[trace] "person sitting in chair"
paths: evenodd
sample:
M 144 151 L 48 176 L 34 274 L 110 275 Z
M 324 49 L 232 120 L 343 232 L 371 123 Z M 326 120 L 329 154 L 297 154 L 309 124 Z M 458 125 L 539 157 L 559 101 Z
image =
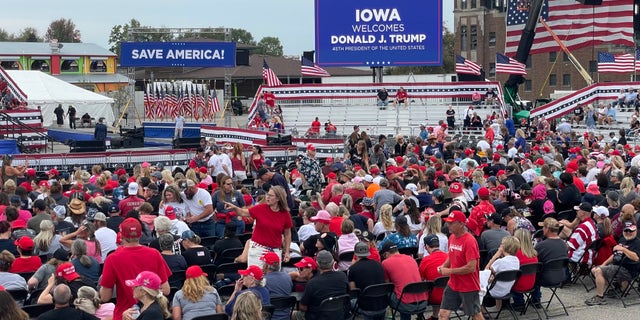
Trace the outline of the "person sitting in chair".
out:
M 91 125 L 91 116 L 87 113 L 85 113 L 81 118 L 81 126 L 84 127 L 90 127 Z

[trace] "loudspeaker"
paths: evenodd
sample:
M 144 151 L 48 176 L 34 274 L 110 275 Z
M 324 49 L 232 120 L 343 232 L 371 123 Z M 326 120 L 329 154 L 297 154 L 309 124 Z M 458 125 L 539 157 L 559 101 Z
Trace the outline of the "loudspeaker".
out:
M 122 148 L 140 148 L 144 147 L 144 138 L 126 138 L 122 140 Z
M 200 137 L 197 137 L 193 138 L 182 138 L 174 139 L 173 142 L 173 149 L 196 149 L 200 147 Z
M 601 5 L 603 1 L 604 0 L 575 0 L 582 4 L 587 5 Z
M 267 146 L 275 146 L 288 145 L 292 145 L 292 140 L 291 135 L 283 135 L 280 134 L 272 136 L 267 136 L 266 141 L 267 139 Z
M 93 152 L 106 152 L 106 146 L 105 141 L 93 140 L 79 141 L 75 140 L 70 143 L 70 153 Z
M 247 49 L 236 49 L 236 65 L 239 66 L 249 66 L 249 50 Z
M 314 55 L 315 51 L 304 51 L 303 53 L 303 57 L 311 61 L 312 62 L 314 62 Z

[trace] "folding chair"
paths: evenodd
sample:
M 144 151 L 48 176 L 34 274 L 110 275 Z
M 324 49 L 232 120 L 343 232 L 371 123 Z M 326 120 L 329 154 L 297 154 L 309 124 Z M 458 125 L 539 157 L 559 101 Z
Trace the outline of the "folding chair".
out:
M 215 283 L 216 279 L 217 267 L 213 264 L 205 264 L 207 265 L 202 265 L 200 266 L 204 273 L 205 272 L 207 274 L 207 278 L 208 280 L 211 284 Z
M 186 278 L 186 273 L 185 269 L 180 271 L 176 271 L 172 273 L 168 280 L 170 287 L 176 287 L 181 288 L 183 285 Z
M 211 250 L 212 250 L 215 243 L 215 242 L 219 240 L 220 239 L 216 236 L 208 236 L 210 237 L 205 237 L 201 238 L 201 240 L 200 244 L 205 247 Z
M 33 305 L 23 306 L 22 309 L 24 311 L 28 314 L 30 319 L 35 319 L 37 318 L 44 313 L 48 311 L 53 310 L 55 305 L 53 304 L 37 304 Z
M 594 256 L 592 258 L 592 262 L 600 248 L 602 244 L 602 239 L 597 239 L 591 243 L 581 256 L 578 263 L 570 263 L 569 265 L 571 277 L 571 283 L 575 284 L 579 281 L 585 288 L 587 292 L 595 288 L 595 280 L 591 272 L 592 264 L 585 263 L 581 262 L 585 256 L 589 251 L 593 252 Z M 588 287 L 584 280 L 588 278 L 593 282 L 593 287 Z
M 565 271 L 568 266 L 569 258 L 561 258 L 559 259 L 554 259 L 543 263 L 541 271 L 539 273 L 540 276 L 537 280 L 549 279 L 548 275 L 551 273 L 557 273 L 559 279 L 564 279 Z M 557 294 L 557 289 L 562 288 L 563 280 L 557 283 L 539 282 L 540 286 L 549 289 L 551 293 L 550 299 L 544 302 L 539 302 L 543 305 L 542 309 L 547 319 L 549 318 L 549 307 L 554 298 L 560 303 L 565 314 L 565 315 L 569 316 L 568 312 L 564 304 Z
M 199 316 L 192 319 L 194 320 L 228 320 L 229 318 L 227 314 L 225 313 L 218 313 L 220 314 L 215 314 L 211 315 Z
M 429 288 L 429 283 L 425 281 L 420 282 L 416 282 L 407 284 L 403 289 L 401 295 L 398 299 L 398 304 L 394 305 L 391 301 L 390 306 L 393 311 L 392 316 L 394 320 L 397 312 L 400 302 L 405 294 L 409 294 L 426 293 Z M 414 311 L 411 315 L 417 315 L 417 320 L 424 320 L 424 314 L 422 314 L 426 311 L 427 303 L 425 307 Z M 419 304 L 425 301 L 418 301 L 411 304 Z
M 26 300 L 28 296 L 28 291 L 23 289 L 19 289 L 15 290 L 7 290 L 7 291 L 13 298 L 18 304 L 22 306 Z
M 217 261 L 219 265 L 227 263 L 233 263 L 237 257 L 241 255 L 244 249 L 245 248 L 231 248 L 225 250 L 220 253 L 220 257 L 216 257 L 213 261 Z
M 340 296 L 325 298 L 321 303 L 318 310 L 321 310 L 318 316 L 318 319 L 345 320 L 348 309 L 349 311 L 350 301 L 350 294 L 345 294 Z
M 639 275 L 635 275 L 626 288 L 621 292 L 615 288 L 616 280 L 618 273 L 620 269 L 620 264 L 613 276 L 608 283 L 608 284 L 604 291 L 605 295 L 611 292 L 615 297 L 622 302 L 624 309 L 628 306 L 640 304 L 640 300 L 632 303 L 626 302 L 624 298 L 628 297 L 629 293 L 634 292 L 640 299 L 640 292 L 638 289 L 638 285 L 640 282 Z M 627 259 L 627 257 L 623 255 L 623 259 Z M 639 261 L 635 263 L 640 263 Z
M 530 275 L 536 275 L 541 269 L 543 263 L 532 263 L 528 264 L 520 265 L 520 273 L 521 271 L 520 277 Z M 525 298 L 525 305 L 523 311 L 519 314 L 523 315 L 526 314 L 527 309 L 532 303 L 532 294 L 535 290 L 535 281 L 534 284 L 530 289 L 518 291 L 519 290 L 512 290 L 513 292 L 523 294 Z M 538 319 L 541 319 L 540 312 L 534 307 Z
M 501 300 L 502 302 L 501 307 L 498 311 L 494 319 L 498 319 L 502 311 L 506 307 L 509 311 L 514 319 L 518 320 L 517 314 L 513 308 L 510 302 L 509 302 L 512 296 L 511 289 L 506 295 L 500 296 L 492 296 L 490 292 L 495 286 L 499 282 L 507 282 L 516 281 L 521 274 L 520 270 L 511 270 L 499 272 L 495 274 L 493 280 L 489 285 L 487 291 L 487 295 L 488 295 L 496 300 Z M 485 310 L 489 316 L 489 318 L 492 318 L 490 312 Z
M 290 319 L 292 315 L 294 310 L 296 309 L 297 301 L 296 297 L 292 296 L 284 296 L 280 297 L 276 296 L 275 297 L 271 297 L 270 301 L 272 306 L 274 306 L 275 309 L 274 313 L 276 311 L 284 311 L 286 310 L 289 314 Z
M 360 314 L 365 314 L 368 316 L 384 315 L 389 304 L 389 295 L 394 289 L 394 283 L 381 283 L 379 284 L 371 285 L 365 288 L 358 296 L 355 304 L 352 310 L 353 311 L 353 315 L 352 319 L 355 320 L 356 316 Z

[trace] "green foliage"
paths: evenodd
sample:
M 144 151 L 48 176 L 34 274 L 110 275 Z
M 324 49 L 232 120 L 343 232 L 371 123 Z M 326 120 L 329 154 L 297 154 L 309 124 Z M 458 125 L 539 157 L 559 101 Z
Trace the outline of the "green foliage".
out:
M 13 35 L 10 35 L 5 29 L 1 28 L 0 29 L 0 41 L 11 41 L 11 40 L 13 37 Z
M 81 42 L 81 36 L 80 31 L 76 29 L 75 23 L 70 19 L 61 18 L 52 22 L 51 22 L 46 32 L 45 37 L 46 41 L 56 40 L 61 43 L 63 42 L 70 43 L 76 43 Z
M 32 27 L 24 27 L 26 28 L 22 29 L 14 39 L 14 41 L 21 42 L 40 42 L 44 41 L 44 39 L 38 36 L 38 33 L 36 29 Z
M 385 68 L 385 73 L 393 75 L 398 74 L 407 74 L 411 73 L 418 74 L 434 74 L 455 73 L 455 52 L 454 50 L 455 34 L 450 32 L 446 27 L 444 27 L 443 40 L 443 65 L 435 67 L 416 66 L 410 67 L 397 67 Z
M 278 37 L 264 37 L 257 43 L 258 49 L 254 53 L 273 56 L 283 56 L 283 47 Z
M 252 34 L 248 31 L 243 29 L 235 29 L 235 28 L 231 30 L 231 41 L 234 42 L 250 45 L 256 45 L 256 43 L 254 39 Z

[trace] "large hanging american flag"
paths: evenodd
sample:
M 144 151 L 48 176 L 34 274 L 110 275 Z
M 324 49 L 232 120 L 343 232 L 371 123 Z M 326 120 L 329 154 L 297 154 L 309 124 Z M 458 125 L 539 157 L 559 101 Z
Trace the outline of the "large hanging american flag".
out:
M 467 74 L 480 75 L 481 73 L 481 67 L 477 64 L 471 61 L 466 59 L 460 55 L 456 55 L 456 64 L 455 69 L 456 73 L 463 74 Z
M 544 0 L 541 16 L 555 33 L 570 50 L 604 43 L 634 46 L 633 4 L 635 0 L 603 0 L 602 5 L 596 6 L 582 5 L 573 0 Z M 507 36 L 505 46 L 505 53 L 514 55 L 521 39 L 523 29 L 529 14 L 527 0 L 509 0 L 507 13 L 506 30 Z M 561 50 L 547 30 L 538 22 L 536 29 L 536 36 L 529 54 L 534 54 Z
M 607 73 L 624 73 L 631 72 L 635 71 L 635 57 L 631 54 L 627 53 L 623 54 L 613 54 L 609 52 L 598 52 L 598 72 Z
M 496 73 L 502 73 L 513 74 L 526 75 L 526 65 L 517 61 L 514 59 L 500 53 L 496 53 Z
M 316 76 L 323 77 L 327 77 L 331 76 L 326 70 L 320 67 L 316 64 L 314 63 L 310 60 L 304 57 L 301 57 L 301 74 L 304 76 L 311 76 L 318 77 Z
M 216 90 L 210 90 L 209 95 L 209 108 L 211 116 L 212 119 L 213 117 L 213 113 L 218 112 L 220 111 L 220 107 L 219 102 L 217 96 Z
M 266 85 L 271 87 L 276 86 L 281 86 L 282 84 L 275 73 L 274 72 L 268 65 L 264 59 L 263 60 L 263 78 L 265 79 Z

